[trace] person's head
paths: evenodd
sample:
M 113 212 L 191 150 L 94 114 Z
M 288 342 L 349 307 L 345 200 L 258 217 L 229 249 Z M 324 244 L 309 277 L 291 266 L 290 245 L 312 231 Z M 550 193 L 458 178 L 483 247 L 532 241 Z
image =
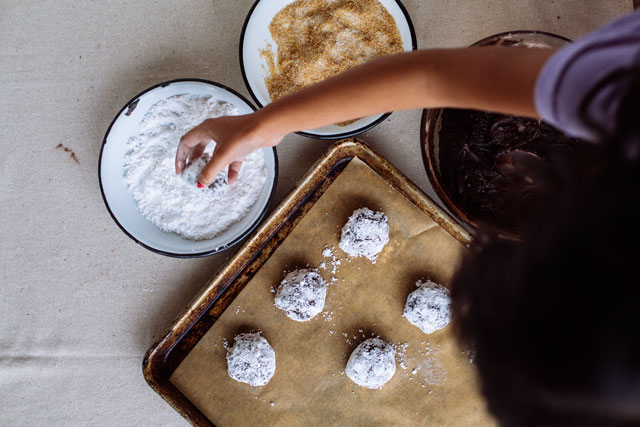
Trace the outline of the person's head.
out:
M 637 168 L 611 165 L 590 173 L 555 195 L 538 214 L 521 242 L 481 236 L 454 281 L 452 296 L 460 336 L 475 349 L 478 370 L 490 410 L 504 426 L 568 426 L 572 425 L 617 426 L 640 424 L 640 225 L 640 174 Z
M 473 346 L 483 391 L 490 410 L 503 426 L 623 426 L 640 425 L 640 223 L 640 167 L 621 154 L 629 148 L 612 142 L 603 144 L 593 156 L 571 169 L 570 178 L 542 203 L 521 242 L 490 237 L 489 233 L 481 233 L 454 281 L 452 295 L 458 331 L 463 342 Z M 628 120 L 623 132 L 638 135 L 638 97 L 634 100 L 636 108 L 620 120 Z

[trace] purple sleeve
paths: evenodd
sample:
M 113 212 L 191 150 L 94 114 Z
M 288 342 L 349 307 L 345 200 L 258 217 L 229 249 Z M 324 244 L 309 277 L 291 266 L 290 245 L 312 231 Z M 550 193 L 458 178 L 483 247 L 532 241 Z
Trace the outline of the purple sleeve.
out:
M 537 80 L 535 91 L 535 104 L 540 115 L 545 121 L 562 130 L 569 135 L 592 141 L 600 140 L 602 131 L 606 137 L 617 133 L 618 108 L 633 79 L 640 79 L 640 10 L 618 18 L 606 26 L 557 51 L 544 66 Z M 593 129 L 594 124 L 599 130 Z

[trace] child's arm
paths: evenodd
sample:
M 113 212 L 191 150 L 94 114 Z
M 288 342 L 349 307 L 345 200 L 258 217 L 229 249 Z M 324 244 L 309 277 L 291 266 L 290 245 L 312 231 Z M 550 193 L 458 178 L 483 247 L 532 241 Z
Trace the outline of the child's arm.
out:
M 230 164 L 229 181 L 235 182 L 242 159 L 256 148 L 277 145 L 286 134 L 389 111 L 418 108 L 451 107 L 466 108 L 537 117 L 534 101 L 534 88 L 537 76 L 553 50 L 497 47 L 480 47 L 476 48 L 424 50 L 380 58 L 278 100 L 252 114 L 241 116 L 229 116 L 205 121 L 182 138 L 176 156 L 176 172 L 181 173 L 188 158 L 198 158 L 212 139 L 218 143 L 214 155 L 198 177 L 203 185 L 209 185 L 221 169 Z

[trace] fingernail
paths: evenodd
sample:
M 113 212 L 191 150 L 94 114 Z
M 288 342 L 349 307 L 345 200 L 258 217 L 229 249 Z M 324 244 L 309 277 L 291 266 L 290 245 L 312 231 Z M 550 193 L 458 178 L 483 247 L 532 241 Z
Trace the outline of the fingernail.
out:
M 205 186 L 198 181 L 197 182 L 197 187 L 200 188 L 204 188 Z

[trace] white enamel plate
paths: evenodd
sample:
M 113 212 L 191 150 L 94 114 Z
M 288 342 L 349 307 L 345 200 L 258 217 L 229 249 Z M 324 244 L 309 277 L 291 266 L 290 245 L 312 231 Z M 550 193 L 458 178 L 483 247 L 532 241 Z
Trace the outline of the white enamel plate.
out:
M 266 48 L 268 44 L 275 49 L 276 45 L 268 29 L 273 18 L 280 10 L 295 0 L 257 0 L 249 12 L 242 30 L 240 42 L 240 63 L 245 83 L 251 95 L 260 108 L 271 102 L 265 81 L 268 67 L 265 59 L 261 57 L 260 52 Z M 345 126 L 331 125 L 316 129 L 299 132 L 299 134 L 310 137 L 324 139 L 330 139 L 341 138 L 355 135 L 370 129 L 383 121 L 390 113 L 365 117 Z M 399 0 L 378 0 L 387 10 L 396 22 L 402 39 L 404 50 L 409 51 L 418 49 L 414 28 L 407 11 Z
M 178 257 L 197 257 L 209 255 L 225 250 L 241 240 L 251 232 L 263 218 L 275 191 L 278 165 L 275 148 L 263 148 L 267 170 L 267 178 L 262 193 L 247 215 L 214 239 L 199 241 L 187 240 L 175 234 L 162 231 L 142 216 L 127 188 L 123 175 L 124 158 L 127 151 L 127 143 L 130 138 L 137 135 L 140 123 L 151 107 L 161 100 L 180 94 L 191 94 L 201 96 L 212 96 L 217 100 L 232 103 L 243 114 L 251 113 L 255 109 L 246 99 L 231 89 L 217 83 L 195 79 L 167 81 L 146 90 L 135 97 L 120 111 L 111 124 L 104 138 L 99 163 L 99 179 L 103 198 L 107 208 L 115 221 L 125 233 L 135 241 L 146 248 L 164 255 Z

